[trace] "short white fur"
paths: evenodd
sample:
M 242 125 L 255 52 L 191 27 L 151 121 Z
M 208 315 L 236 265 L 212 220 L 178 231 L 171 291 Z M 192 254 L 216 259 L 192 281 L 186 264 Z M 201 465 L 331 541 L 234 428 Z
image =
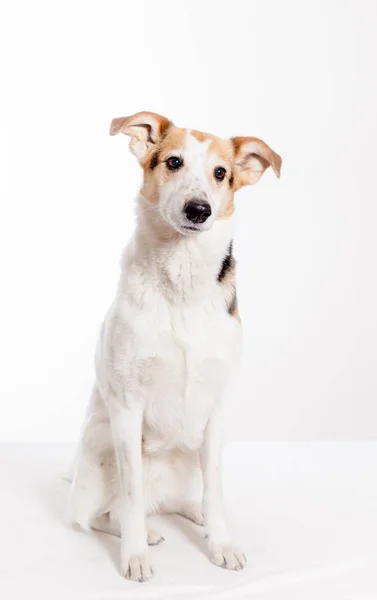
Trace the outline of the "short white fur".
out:
M 215 564 L 232 569 L 242 569 L 247 559 L 234 545 L 227 526 L 221 488 L 221 408 L 225 390 L 240 353 L 241 329 L 239 322 L 227 312 L 217 276 L 233 235 L 233 219 L 215 220 L 223 198 L 220 190 L 216 196 L 211 189 L 205 165 L 208 160 L 208 143 L 199 141 L 187 133 L 184 143 L 185 174 L 162 189 L 159 206 L 151 206 L 141 194 L 137 201 L 137 224 L 134 236 L 124 252 L 120 280 L 115 299 L 103 323 L 96 353 L 96 379 L 77 456 L 70 500 L 70 517 L 84 528 L 94 528 L 121 536 L 121 571 L 128 579 L 146 581 L 153 573 L 146 544 L 160 542 L 162 537 L 146 525 L 146 516 L 153 512 L 177 512 L 205 527 L 210 558 Z M 193 235 L 166 235 L 173 222 L 177 232 L 184 200 L 196 190 L 206 196 L 213 211 L 205 230 Z

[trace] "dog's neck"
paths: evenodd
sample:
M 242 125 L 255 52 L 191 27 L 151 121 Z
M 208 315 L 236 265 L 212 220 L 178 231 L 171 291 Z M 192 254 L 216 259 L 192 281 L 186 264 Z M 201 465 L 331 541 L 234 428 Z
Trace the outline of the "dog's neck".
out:
M 157 206 L 151 206 L 140 195 L 138 199 L 137 222 L 133 240 L 125 255 L 126 268 L 130 266 L 147 275 L 151 286 L 157 287 L 172 299 L 181 299 L 192 300 L 209 290 L 212 286 L 216 285 L 217 277 L 221 269 L 222 262 L 228 251 L 233 233 L 233 218 L 216 221 L 211 230 L 196 234 L 184 235 L 180 234 L 162 219 Z

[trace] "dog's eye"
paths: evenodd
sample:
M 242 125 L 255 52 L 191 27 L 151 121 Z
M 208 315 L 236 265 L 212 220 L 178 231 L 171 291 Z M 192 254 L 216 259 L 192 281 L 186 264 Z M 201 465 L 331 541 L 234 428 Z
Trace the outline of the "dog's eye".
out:
M 215 178 L 219 181 L 223 181 L 225 177 L 226 171 L 223 167 L 217 167 L 216 169 L 215 167 L 214 174 Z
M 171 170 L 178 170 L 183 164 L 183 160 L 179 157 L 174 157 L 174 156 L 167 159 L 166 162 L 167 167 Z

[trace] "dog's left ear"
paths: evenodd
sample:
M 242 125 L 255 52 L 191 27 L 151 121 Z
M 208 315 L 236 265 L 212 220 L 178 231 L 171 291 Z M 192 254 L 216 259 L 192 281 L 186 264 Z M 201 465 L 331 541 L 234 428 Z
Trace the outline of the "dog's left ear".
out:
M 281 157 L 276 153 L 264 142 L 258 138 L 248 137 L 236 137 L 231 139 L 234 148 L 235 156 L 235 167 L 238 177 L 239 186 L 254 184 L 258 181 L 266 169 L 271 166 L 276 176 L 280 177 L 282 161 Z
M 120 132 L 131 137 L 130 146 L 131 151 L 141 162 L 152 147 L 158 142 L 162 136 L 172 124 L 168 119 L 158 114 L 151 112 L 140 112 L 128 117 L 115 118 L 112 121 L 110 129 L 110 135 L 115 135 Z

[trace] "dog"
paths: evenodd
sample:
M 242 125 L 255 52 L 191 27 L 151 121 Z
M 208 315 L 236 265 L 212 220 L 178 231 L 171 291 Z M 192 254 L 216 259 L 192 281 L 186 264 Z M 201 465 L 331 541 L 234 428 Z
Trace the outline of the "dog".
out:
M 204 527 L 210 560 L 216 565 L 233 570 L 242 569 L 246 562 L 245 554 L 234 545 L 227 525 L 221 487 L 222 409 L 225 392 L 240 359 L 241 327 L 237 304 L 233 242 L 234 230 L 234 193 L 243 186 L 256 183 L 268 167 L 279 177 L 282 160 L 266 143 L 254 137 L 236 137 L 226 140 L 200 131 L 180 128 L 163 116 L 150 112 L 141 112 L 132 116 L 113 119 L 110 134 L 122 133 L 130 137 L 130 148 L 143 168 L 144 179 L 137 201 L 137 224 L 132 240 L 125 249 L 121 265 L 121 275 L 115 299 L 103 322 L 96 351 L 96 377 L 77 455 L 69 503 L 70 519 L 85 529 L 91 528 L 121 537 L 121 572 L 126 578 L 140 582 L 148 580 L 153 573 L 147 551 L 148 545 L 160 543 L 164 538 L 146 524 L 147 515 L 177 513 Z

